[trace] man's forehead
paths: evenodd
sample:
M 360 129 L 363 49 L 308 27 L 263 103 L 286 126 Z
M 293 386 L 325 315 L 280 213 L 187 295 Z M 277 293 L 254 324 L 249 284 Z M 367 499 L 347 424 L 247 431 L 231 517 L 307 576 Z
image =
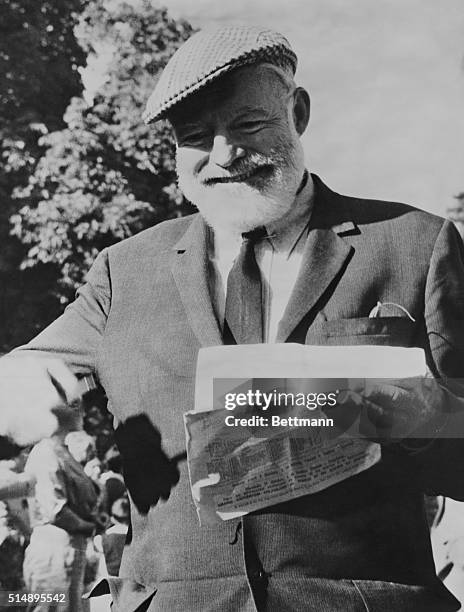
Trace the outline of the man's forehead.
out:
M 283 92 L 282 82 L 268 64 L 257 64 L 237 69 L 221 77 L 180 103 L 167 116 L 173 124 L 193 122 L 198 118 L 209 114 L 213 111 L 226 110 L 233 110 L 234 114 L 247 114 L 274 107 L 279 99 L 279 95 Z

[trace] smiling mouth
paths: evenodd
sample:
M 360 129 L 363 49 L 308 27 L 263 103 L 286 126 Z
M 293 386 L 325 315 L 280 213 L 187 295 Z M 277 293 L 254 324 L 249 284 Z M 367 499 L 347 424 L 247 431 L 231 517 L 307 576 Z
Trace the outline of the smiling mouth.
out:
M 208 178 L 203 181 L 205 185 L 209 186 L 220 183 L 225 183 L 244 182 L 250 179 L 268 175 L 272 172 L 272 166 L 268 165 L 262 165 L 249 170 L 249 171 L 225 177 L 220 177 Z

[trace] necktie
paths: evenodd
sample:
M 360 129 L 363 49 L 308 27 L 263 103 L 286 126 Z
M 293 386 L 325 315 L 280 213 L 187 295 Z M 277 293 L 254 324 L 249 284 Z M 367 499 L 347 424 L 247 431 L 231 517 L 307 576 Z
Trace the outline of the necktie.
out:
M 261 227 L 242 235 L 243 241 L 238 255 L 228 275 L 225 311 L 224 338 L 225 343 L 250 344 L 263 342 L 262 286 L 260 269 L 256 261 L 254 250 L 255 244 L 266 236 L 265 227 Z

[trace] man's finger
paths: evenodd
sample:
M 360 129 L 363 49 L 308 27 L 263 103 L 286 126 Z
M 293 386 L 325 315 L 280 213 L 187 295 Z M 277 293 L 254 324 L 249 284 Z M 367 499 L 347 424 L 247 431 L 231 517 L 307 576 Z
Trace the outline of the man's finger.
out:
M 393 423 L 393 418 L 391 412 L 387 410 L 376 404 L 370 402 L 366 406 L 366 412 L 368 420 L 378 429 L 385 430 L 391 428 Z
M 361 396 L 373 403 L 384 408 L 390 408 L 396 405 L 396 408 L 403 401 L 409 397 L 409 392 L 397 386 L 390 384 L 379 384 L 376 383 L 367 385 Z

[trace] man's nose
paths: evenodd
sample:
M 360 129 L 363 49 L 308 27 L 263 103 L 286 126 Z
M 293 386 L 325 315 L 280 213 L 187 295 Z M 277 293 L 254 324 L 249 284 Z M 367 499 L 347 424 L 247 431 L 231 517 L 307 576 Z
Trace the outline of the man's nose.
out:
M 213 139 L 212 148 L 209 156 L 210 161 L 221 167 L 226 168 L 233 164 L 236 159 L 244 156 L 245 152 L 244 148 L 232 140 L 228 135 L 222 134 L 216 134 Z

